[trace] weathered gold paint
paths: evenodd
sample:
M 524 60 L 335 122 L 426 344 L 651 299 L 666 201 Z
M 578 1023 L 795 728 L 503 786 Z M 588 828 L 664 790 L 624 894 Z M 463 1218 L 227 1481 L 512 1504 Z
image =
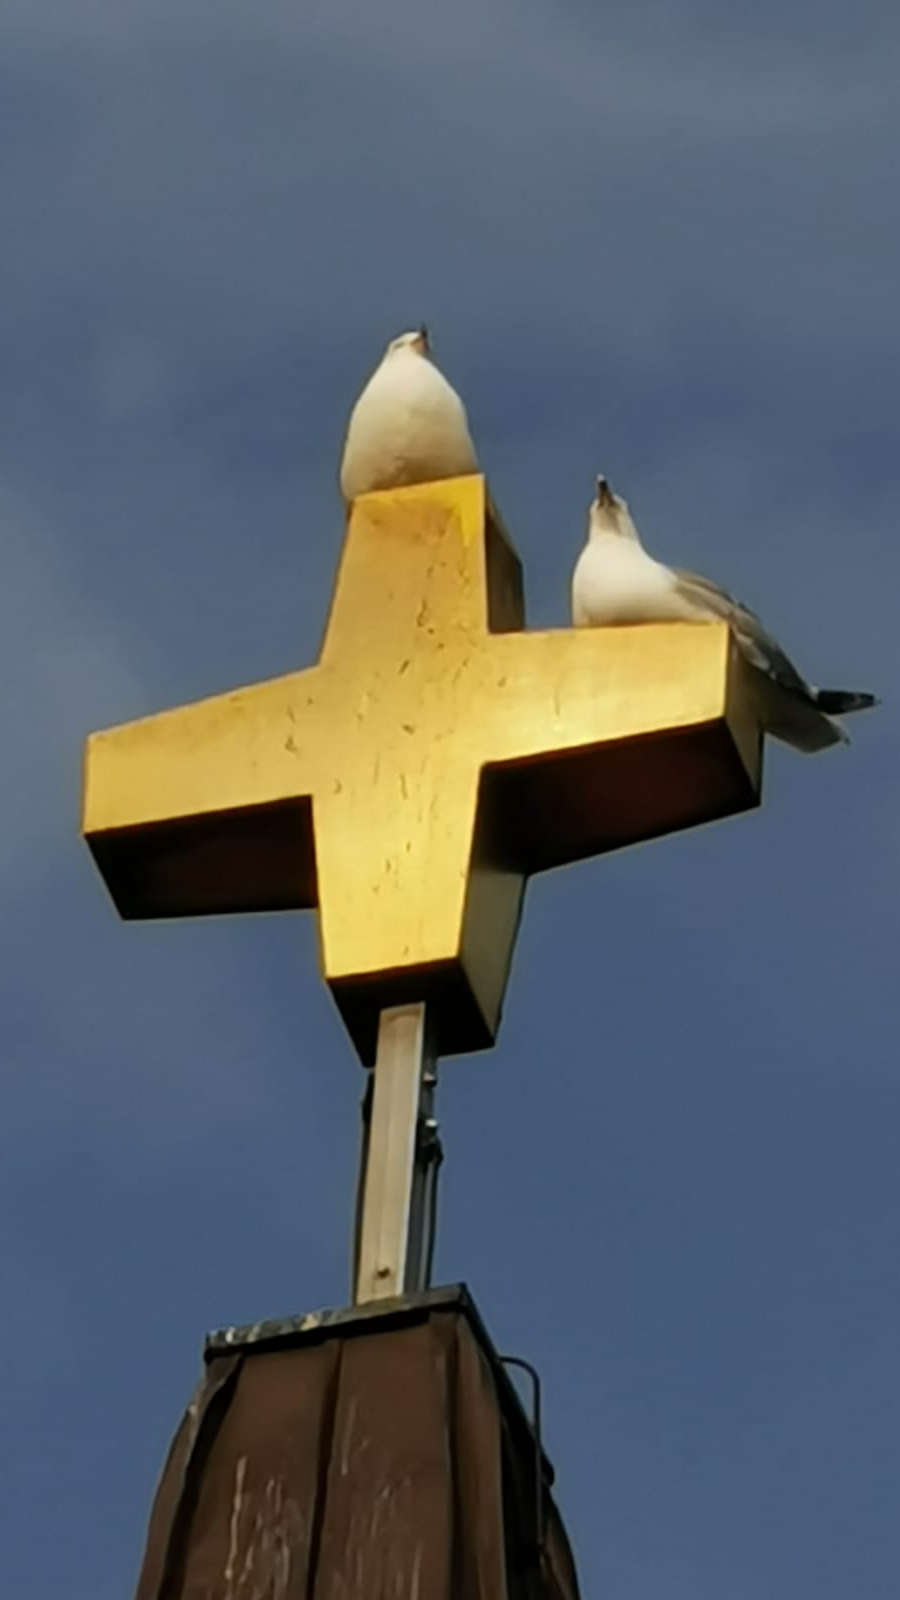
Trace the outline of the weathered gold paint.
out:
M 493 1042 L 528 873 L 755 804 L 758 798 L 761 741 L 746 671 L 724 624 L 525 632 L 519 563 L 487 503 L 484 480 L 476 476 L 364 496 L 353 507 L 320 661 L 317 666 L 90 736 L 86 754 L 84 830 L 119 909 L 127 917 L 318 906 L 323 970 L 364 1059 L 371 1060 L 379 1008 L 424 996 L 436 1009 L 442 1054 Z

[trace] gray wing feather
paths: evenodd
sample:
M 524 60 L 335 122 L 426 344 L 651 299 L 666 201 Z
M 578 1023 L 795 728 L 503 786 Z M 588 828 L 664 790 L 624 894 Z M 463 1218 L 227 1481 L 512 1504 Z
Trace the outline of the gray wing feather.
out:
M 815 692 L 798 671 L 775 640 L 767 633 L 757 615 L 726 591 L 706 578 L 682 569 L 674 569 L 678 591 L 691 604 L 711 612 L 729 623 L 743 653 L 752 665 L 775 681 L 781 688 L 815 702 Z
M 691 608 L 729 623 L 742 654 L 760 674 L 760 685 L 765 685 L 766 723 L 769 732 L 802 750 L 815 751 L 846 740 L 846 734 L 833 715 L 862 709 L 878 702 L 871 694 L 817 690 L 804 679 L 776 641 L 766 631 L 756 614 L 723 589 L 702 576 L 674 568 L 677 591 Z

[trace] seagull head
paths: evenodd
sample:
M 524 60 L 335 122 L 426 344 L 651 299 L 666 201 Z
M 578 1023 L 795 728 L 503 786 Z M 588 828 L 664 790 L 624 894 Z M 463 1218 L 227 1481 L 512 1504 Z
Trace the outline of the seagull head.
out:
M 600 474 L 596 480 L 596 494 L 590 508 L 589 517 L 590 533 L 600 535 L 614 534 L 634 540 L 638 540 L 638 534 L 629 512 L 627 502 L 614 492 L 608 479 Z
M 392 339 L 388 345 L 386 354 L 389 356 L 399 352 L 409 352 L 427 357 L 430 353 L 430 349 L 427 326 L 423 324 L 417 329 L 405 332 Z

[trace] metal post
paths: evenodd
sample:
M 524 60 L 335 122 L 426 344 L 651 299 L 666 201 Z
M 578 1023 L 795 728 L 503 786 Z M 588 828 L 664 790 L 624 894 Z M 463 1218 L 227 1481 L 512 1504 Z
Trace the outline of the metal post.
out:
M 427 1287 L 433 1246 L 437 1170 L 442 1153 L 432 1110 L 437 1068 L 427 1035 L 425 1003 L 389 1008 L 381 1012 L 371 1097 L 364 1097 L 362 1167 L 360 1178 L 354 1271 L 354 1299 L 357 1304 Z

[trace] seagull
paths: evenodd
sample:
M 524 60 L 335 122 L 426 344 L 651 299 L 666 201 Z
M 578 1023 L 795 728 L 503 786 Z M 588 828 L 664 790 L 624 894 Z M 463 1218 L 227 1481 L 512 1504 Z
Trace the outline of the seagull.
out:
M 812 753 L 848 739 L 834 716 L 877 705 L 876 697 L 867 693 L 816 689 L 803 678 L 753 612 L 707 578 L 667 566 L 647 554 L 625 500 L 614 493 L 606 477 L 596 479 L 596 496 L 589 509 L 588 540 L 575 565 L 572 582 L 572 614 L 575 627 L 683 621 L 727 621 L 743 656 L 755 670 L 766 731 L 800 750 Z
M 348 423 L 340 471 L 340 488 L 346 504 L 367 492 L 475 473 L 479 468 L 462 401 L 432 361 L 426 326 L 391 339 L 383 358 L 357 400 Z

